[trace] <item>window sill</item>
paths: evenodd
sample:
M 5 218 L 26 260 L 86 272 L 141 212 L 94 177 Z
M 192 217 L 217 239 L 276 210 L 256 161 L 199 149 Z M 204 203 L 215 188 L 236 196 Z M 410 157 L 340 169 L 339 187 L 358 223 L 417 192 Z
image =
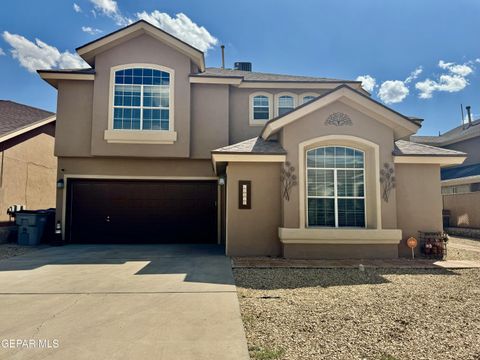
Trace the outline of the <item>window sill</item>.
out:
M 177 139 L 177 133 L 174 131 L 150 130 L 113 130 L 109 129 L 104 131 L 104 139 L 109 143 L 139 144 L 173 144 Z
M 386 229 L 344 228 L 325 228 L 321 229 L 317 228 L 279 228 L 278 232 L 280 240 L 283 244 L 370 244 L 398 244 L 402 237 L 402 231 L 398 229 Z

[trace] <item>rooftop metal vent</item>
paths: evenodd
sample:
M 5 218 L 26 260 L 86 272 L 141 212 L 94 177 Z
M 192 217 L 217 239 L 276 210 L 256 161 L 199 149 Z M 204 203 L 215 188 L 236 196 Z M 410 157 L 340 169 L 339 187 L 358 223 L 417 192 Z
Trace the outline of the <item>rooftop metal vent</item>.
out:
M 250 62 L 235 62 L 234 64 L 234 68 L 235 70 L 248 71 L 252 71 L 252 63 Z

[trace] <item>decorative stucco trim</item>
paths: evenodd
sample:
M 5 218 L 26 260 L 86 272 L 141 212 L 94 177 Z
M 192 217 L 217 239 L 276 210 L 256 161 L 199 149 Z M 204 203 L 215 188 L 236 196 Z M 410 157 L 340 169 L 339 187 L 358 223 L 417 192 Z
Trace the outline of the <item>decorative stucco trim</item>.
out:
M 470 176 L 459 178 L 445 180 L 441 181 L 441 185 L 443 186 L 458 185 L 468 184 L 476 182 L 480 182 L 480 175 L 473 175 L 475 176 Z
M 437 164 L 441 166 L 445 166 L 462 164 L 466 158 L 465 156 L 393 156 L 394 163 L 399 164 Z
M 58 80 L 68 80 L 89 81 L 95 81 L 95 74 L 94 74 L 62 73 L 46 72 L 38 71 L 39 76 L 44 80 L 55 88 L 58 88 Z
M 196 76 L 190 76 L 189 78 L 189 82 L 193 84 L 221 84 L 234 85 L 238 85 L 242 82 L 242 78 L 236 78 L 218 77 Z
M 141 144 L 173 144 L 177 139 L 177 133 L 174 131 L 148 130 L 143 131 L 141 130 L 109 130 L 104 131 L 104 139 L 109 143 Z
M 279 228 L 278 233 L 280 240 L 283 244 L 296 245 L 317 245 L 328 244 L 339 245 L 344 244 L 367 245 L 394 244 L 399 244 L 402 238 L 402 231 L 399 229 L 368 229 L 346 228 L 326 229 L 314 228 L 305 229 L 289 228 Z
M 340 112 L 336 112 L 331 114 L 330 114 L 325 121 L 325 125 L 342 126 L 352 126 L 353 124 L 352 120 L 351 119 L 347 114 Z
M 244 154 L 217 154 L 212 154 L 212 159 L 214 163 L 219 162 L 282 162 L 286 161 L 286 155 L 262 155 L 258 154 L 254 155 Z
M 379 145 L 365 139 L 349 135 L 327 135 L 310 139 L 300 143 L 298 148 L 299 158 L 298 167 L 299 165 L 299 219 L 300 229 L 306 229 L 306 184 L 306 152 L 307 148 L 316 145 L 321 146 L 322 143 L 334 141 L 340 146 L 342 145 L 342 141 L 357 143 L 371 148 L 374 152 L 374 159 L 373 170 L 375 173 L 375 182 L 374 186 L 375 190 L 376 222 L 377 229 L 382 229 L 381 211 L 380 169 Z M 365 192 L 365 202 L 367 202 L 369 197 L 372 195 Z M 366 209 L 366 219 L 369 216 L 367 208 Z M 365 178 L 367 178 L 367 174 L 365 174 Z
M 252 126 L 263 126 L 267 123 L 266 122 L 273 118 L 273 109 L 274 105 L 273 94 L 267 92 L 263 92 L 261 91 L 259 92 L 255 92 L 249 95 L 249 125 Z M 269 118 L 266 120 L 255 120 L 254 117 L 253 99 L 257 96 L 265 96 L 268 98 L 269 104 Z
M 128 143 L 165 144 L 171 144 L 176 141 L 177 138 L 174 125 L 175 105 L 174 92 L 175 86 L 175 70 L 158 64 L 140 63 L 132 63 L 114 66 L 110 68 L 109 92 L 108 115 L 108 128 L 105 132 L 104 138 L 107 142 Z M 113 110 L 114 98 L 115 76 L 115 71 L 128 68 L 149 68 L 166 72 L 170 74 L 169 95 L 169 131 L 162 130 L 160 131 L 154 130 L 132 130 L 132 131 L 113 128 Z M 120 141 L 123 135 L 125 141 Z M 159 135 L 160 132 L 165 133 L 164 135 Z M 129 133 L 138 133 L 138 135 L 132 134 Z M 150 135 L 146 134 L 147 132 L 152 134 Z

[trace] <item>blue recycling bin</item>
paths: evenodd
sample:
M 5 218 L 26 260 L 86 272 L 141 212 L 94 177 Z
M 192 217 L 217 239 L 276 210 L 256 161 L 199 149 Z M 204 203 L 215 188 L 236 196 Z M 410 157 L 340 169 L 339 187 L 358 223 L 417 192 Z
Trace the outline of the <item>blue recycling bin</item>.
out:
M 18 245 L 27 245 L 32 246 L 39 245 L 42 239 L 47 221 L 48 215 L 47 211 L 29 211 L 25 210 L 16 213 L 16 223 L 18 227 Z

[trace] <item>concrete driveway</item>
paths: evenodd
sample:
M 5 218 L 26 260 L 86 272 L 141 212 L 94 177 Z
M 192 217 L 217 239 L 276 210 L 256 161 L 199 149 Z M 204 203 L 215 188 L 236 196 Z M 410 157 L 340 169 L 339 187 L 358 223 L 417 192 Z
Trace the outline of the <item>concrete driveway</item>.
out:
M 229 259 L 223 255 L 223 249 L 217 246 L 161 245 L 71 245 L 62 247 L 49 248 L 21 256 L 0 261 L 0 359 L 151 359 L 182 360 L 249 359 L 245 336 Z

